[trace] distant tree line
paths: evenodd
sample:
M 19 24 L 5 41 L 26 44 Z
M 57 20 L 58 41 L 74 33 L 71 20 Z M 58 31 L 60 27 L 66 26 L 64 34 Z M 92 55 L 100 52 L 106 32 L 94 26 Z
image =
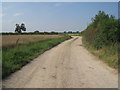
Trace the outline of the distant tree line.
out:
M 78 31 L 74 32 L 76 31 L 64 31 L 64 33 L 69 33 L 67 34 L 74 33 L 81 33 Z
M 75 33 L 79 33 L 79 31 L 74 32 L 70 31 L 66 32 L 68 31 L 61 32 L 57 32 L 53 31 L 49 32 L 41 32 L 37 30 L 33 32 L 22 32 L 22 30 L 19 34 L 19 32 L 14 33 L 12 32 L 0 33 L 0 34 L 5 35 L 51 35 L 64 34 L 68 34 Z
M 33 34 L 37 35 L 35 34 L 46 35 L 50 35 L 63 34 L 70 34 L 73 33 L 71 34 L 77 33 L 81 33 L 78 31 L 75 32 L 71 31 L 57 32 L 53 31 L 49 32 L 41 32 L 37 30 L 33 32 L 24 32 L 22 31 L 26 31 L 26 27 L 24 23 L 20 24 L 22 25 L 16 24 L 15 31 L 15 33 L 11 32 L 7 32 L 1 33 L 0 34 L 5 35 L 35 35 Z
M 55 34 L 59 34 L 59 32 L 53 32 L 55 31 L 47 32 L 40 32 L 37 30 L 32 33 L 34 34 L 50 34 L 54 35 Z
M 3 35 L 51 35 L 62 34 L 58 32 L 42 32 L 36 31 L 34 32 L 25 32 L 19 33 L 7 32 L 9 33 L 5 32 L 1 33 Z

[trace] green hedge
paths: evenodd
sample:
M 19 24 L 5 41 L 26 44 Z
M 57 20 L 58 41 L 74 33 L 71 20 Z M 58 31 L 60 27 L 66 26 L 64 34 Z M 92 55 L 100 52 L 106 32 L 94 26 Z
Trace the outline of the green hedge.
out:
M 99 11 L 99 12 L 93 19 L 92 17 L 92 22 L 82 33 L 83 39 L 83 43 L 84 43 L 86 47 L 91 48 L 93 49 L 89 50 L 106 62 L 111 66 L 117 68 L 118 66 L 118 57 L 117 59 L 118 51 L 118 43 L 120 43 L 120 19 L 116 19 L 114 16 L 106 14 L 104 11 Z
M 115 17 L 111 15 L 106 14 L 104 11 L 99 11 L 99 12 L 93 19 L 92 17 L 92 22 L 87 28 L 85 31 L 82 32 L 84 32 L 83 35 L 83 36 L 88 43 L 89 41 L 89 44 L 93 45 L 96 49 L 100 49 L 105 46 L 115 44 L 118 42 L 119 42 L 120 38 L 119 36 L 120 34 L 120 30 L 119 28 L 120 24 L 118 19 L 115 19 Z

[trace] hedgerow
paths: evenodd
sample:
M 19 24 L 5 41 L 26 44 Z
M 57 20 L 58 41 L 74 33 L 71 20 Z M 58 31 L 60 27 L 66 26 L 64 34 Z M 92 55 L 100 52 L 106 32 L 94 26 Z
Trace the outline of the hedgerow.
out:
M 120 43 L 120 19 L 116 19 L 114 16 L 106 14 L 104 11 L 99 11 L 99 12 L 93 19 L 92 17 L 92 22 L 90 24 L 82 33 L 83 38 L 83 42 L 86 48 L 91 51 L 94 55 L 98 56 L 99 58 L 103 60 L 107 63 L 108 63 L 109 66 L 116 68 L 120 65 L 119 57 L 120 53 L 119 55 L 120 45 L 119 47 Z
M 100 49 L 105 46 L 108 45 L 114 44 L 118 42 L 119 40 L 120 42 L 120 36 L 119 38 L 120 32 L 119 28 L 118 30 L 119 23 L 118 21 L 120 20 L 116 19 L 115 18 L 115 17 L 111 15 L 106 14 L 104 11 L 99 11 L 99 13 L 93 18 L 92 19 L 92 23 L 89 25 L 84 33 L 84 35 L 83 35 L 86 41 L 90 43 L 89 44 L 93 45 L 96 49 Z

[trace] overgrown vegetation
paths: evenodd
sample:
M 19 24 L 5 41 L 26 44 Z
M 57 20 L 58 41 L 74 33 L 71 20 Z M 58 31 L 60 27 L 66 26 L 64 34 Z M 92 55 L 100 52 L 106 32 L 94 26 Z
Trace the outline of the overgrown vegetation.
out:
M 120 36 L 119 38 L 120 32 L 120 28 L 119 30 L 120 24 L 119 20 L 117 18 L 116 20 L 114 16 L 106 14 L 104 11 L 99 11 L 99 13 L 93 18 L 92 19 L 92 23 L 82 32 L 83 40 L 84 45 L 94 54 L 98 56 L 107 63 L 111 66 L 115 68 L 118 68 L 118 45 L 120 41 Z
M 65 37 L 54 38 L 47 40 L 45 40 L 38 42 L 27 45 L 18 46 L 13 48 L 6 49 L 2 51 L 2 61 L 3 59 L 2 66 L 2 77 L 4 78 L 14 72 L 19 69 L 23 66 L 29 62 L 34 58 L 41 54 L 45 51 L 53 47 L 66 40 L 72 38 L 69 36 L 63 36 Z

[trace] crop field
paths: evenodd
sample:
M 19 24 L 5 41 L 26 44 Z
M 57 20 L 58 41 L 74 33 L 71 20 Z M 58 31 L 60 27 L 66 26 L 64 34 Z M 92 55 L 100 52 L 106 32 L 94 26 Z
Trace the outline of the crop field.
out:
M 18 70 L 23 66 L 25 65 L 38 56 L 43 53 L 47 50 L 48 50 L 64 41 L 71 38 L 70 36 L 66 35 L 67 36 L 63 35 L 3 35 L 2 38 L 2 67 L 3 70 L 2 75 L 3 78 L 9 75 L 17 70 Z
M 70 36 L 80 36 L 80 34 L 76 33 L 78 34 L 74 33 L 76 34 L 67 34 Z
M 4 48 L 15 47 L 16 45 L 20 45 L 34 43 L 39 41 L 51 39 L 55 38 L 62 37 L 61 35 L 3 35 L 2 38 L 2 47 Z M 0 46 L 1 48 L 1 44 Z

